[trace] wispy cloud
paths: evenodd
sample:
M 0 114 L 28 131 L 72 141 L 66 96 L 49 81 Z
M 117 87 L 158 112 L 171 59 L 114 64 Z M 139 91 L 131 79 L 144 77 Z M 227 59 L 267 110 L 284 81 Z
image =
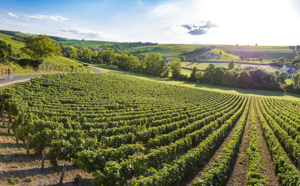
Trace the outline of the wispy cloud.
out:
M 103 33 L 91 31 L 92 30 L 81 28 L 75 28 L 71 29 L 60 29 L 60 31 L 70 33 L 74 33 L 72 34 L 78 35 L 83 37 L 87 37 L 93 39 L 102 39 L 106 38 Z
M 57 16 L 53 16 L 43 15 L 38 14 L 34 15 L 24 15 L 24 18 L 31 19 L 47 20 L 58 21 L 66 21 L 69 19 L 61 16 L 59 16 L 55 15 Z
M 9 11 L 8 16 L 16 18 L 20 18 L 18 16 L 10 12 Z
M 136 0 L 136 3 L 138 7 L 143 8 L 145 7 L 145 5 L 143 1 L 141 0 Z

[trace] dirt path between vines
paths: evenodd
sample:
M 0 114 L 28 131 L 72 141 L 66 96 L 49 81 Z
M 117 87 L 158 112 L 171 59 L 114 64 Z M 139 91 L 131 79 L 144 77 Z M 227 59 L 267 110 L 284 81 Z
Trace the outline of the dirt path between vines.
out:
M 276 176 L 274 168 L 272 161 L 272 158 L 267 146 L 266 142 L 263 135 L 260 123 L 258 118 L 257 113 L 256 107 L 254 108 L 255 114 L 255 118 L 257 129 L 258 138 L 259 142 L 259 147 L 262 160 L 263 174 L 264 177 L 268 179 L 267 180 L 266 185 L 279 186 L 279 184 L 276 178 Z M 255 104 L 257 104 L 256 102 Z
M 199 168 L 199 170 L 193 174 L 191 174 L 191 176 L 184 179 L 184 180 L 180 183 L 176 185 L 182 185 L 192 186 L 196 179 L 200 178 L 203 173 L 205 173 L 206 169 L 211 166 L 213 162 L 214 162 L 216 157 L 220 154 L 225 145 L 228 144 L 232 136 L 233 132 L 236 128 L 237 127 L 237 123 L 239 122 L 241 118 L 239 118 L 237 122 L 235 124 L 233 128 L 222 144 L 217 150 L 214 154 L 206 164 L 205 167 L 203 167 Z
M 246 185 L 247 175 L 248 155 L 247 151 L 249 147 L 250 141 L 250 135 L 251 121 L 251 117 L 250 108 L 248 114 L 246 123 L 244 131 L 242 138 L 242 141 L 240 145 L 237 158 L 235 162 L 233 170 L 228 181 L 226 185 L 231 186 L 229 185 L 242 186 Z
M 81 175 L 82 179 L 80 182 L 81 185 L 91 185 L 90 180 L 93 179 L 92 174 L 87 173 L 83 171 L 72 165 L 72 163 L 67 161 L 58 161 L 58 167 L 52 167 L 49 160 L 45 160 L 45 166 L 44 170 L 41 170 L 41 164 L 42 160 L 41 156 L 34 155 L 31 150 L 30 153 L 29 158 L 26 154 L 26 150 L 23 144 L 20 140 L 18 145 L 16 143 L 16 139 L 13 133 L 9 134 L 7 128 L 7 122 L 4 128 L 1 120 L 0 125 L 0 185 L 38 185 L 56 185 L 59 183 L 64 163 L 66 166 L 66 170 L 65 175 L 63 181 L 64 185 L 79 185 L 73 181 L 78 173 Z

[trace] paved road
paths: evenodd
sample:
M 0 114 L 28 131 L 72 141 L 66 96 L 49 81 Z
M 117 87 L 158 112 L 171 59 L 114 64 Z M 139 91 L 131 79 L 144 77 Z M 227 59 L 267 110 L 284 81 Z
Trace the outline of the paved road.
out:
M 101 71 L 93 67 L 92 68 L 95 72 L 96 73 L 103 73 Z
M 25 75 L 17 76 L 13 76 L 13 78 L 8 80 L 5 80 L 4 77 L 1 77 L 0 80 L 0 87 L 15 83 L 21 82 L 28 81 L 32 78 L 36 77 L 40 77 L 43 75 L 41 74 L 34 74 L 32 75 Z
M 28 81 L 32 78 L 36 77 L 40 77 L 43 75 L 41 74 L 34 74 L 32 75 L 25 75 L 17 76 L 13 76 L 13 78 L 9 80 L 5 80 L 4 77 L 0 77 L 0 87 L 1 87 L 11 84 L 21 82 Z M 91 68 L 96 72 L 94 73 L 102 73 L 101 71 L 95 68 Z

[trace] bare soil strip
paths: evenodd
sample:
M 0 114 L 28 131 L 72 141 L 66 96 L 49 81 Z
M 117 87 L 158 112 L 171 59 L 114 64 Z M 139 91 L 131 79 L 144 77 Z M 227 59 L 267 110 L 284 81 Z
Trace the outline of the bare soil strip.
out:
M 78 173 L 83 178 L 79 181 L 81 185 L 92 185 L 89 180 L 93 179 L 92 174 L 85 172 L 74 166 L 73 166 L 71 162 L 63 161 L 59 161 L 58 164 L 60 166 L 52 167 L 49 160 L 45 160 L 44 170 L 41 170 L 41 164 L 42 160 L 41 156 L 34 155 L 31 150 L 29 156 L 26 155 L 26 150 L 23 144 L 20 140 L 18 145 L 16 142 L 16 137 L 12 134 L 8 134 L 7 126 L 3 127 L 2 120 L 0 123 L 0 185 L 38 185 L 57 185 L 59 182 L 64 163 L 66 166 L 66 170 L 63 181 L 64 185 L 79 185 L 73 181 Z
M 247 151 L 249 147 L 250 143 L 250 135 L 251 121 L 251 117 L 250 108 L 249 111 L 245 127 L 243 135 L 241 144 L 240 145 L 237 158 L 235 162 L 233 170 L 227 183 L 227 185 L 243 186 L 246 185 L 247 175 L 248 156 Z
M 279 186 L 279 184 L 276 178 L 276 176 L 273 164 L 272 163 L 272 158 L 269 152 L 266 142 L 264 138 L 259 120 L 257 116 L 256 109 L 254 109 L 255 111 L 255 118 L 257 127 L 257 131 L 259 143 L 259 147 L 262 160 L 263 174 L 264 177 L 268 179 L 267 180 L 266 185 Z
M 218 148 L 214 154 L 210 159 L 205 166 L 206 167 L 199 167 L 199 170 L 195 172 L 188 177 L 181 181 L 183 182 L 180 183 L 176 185 L 183 185 L 192 186 L 196 179 L 201 177 L 201 175 L 205 173 L 206 169 L 211 166 L 215 159 L 220 153 L 225 145 L 229 142 L 232 136 L 234 130 L 236 129 L 237 125 L 237 123 L 241 120 L 239 119 L 234 126 L 225 140 L 220 147 L 221 148 Z

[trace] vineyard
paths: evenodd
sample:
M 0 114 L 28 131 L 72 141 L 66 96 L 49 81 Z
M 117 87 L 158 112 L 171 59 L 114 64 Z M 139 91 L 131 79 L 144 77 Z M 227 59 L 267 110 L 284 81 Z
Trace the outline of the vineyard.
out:
M 82 170 L 93 173 L 94 178 L 91 182 L 95 185 L 225 185 L 237 176 L 241 179 L 232 181 L 238 185 L 271 185 L 271 181 L 281 185 L 300 185 L 300 104 L 289 100 L 252 97 L 181 87 L 154 82 L 111 73 L 99 74 L 69 73 L 71 74 L 45 75 L 40 78 L 36 78 L 20 86 L 1 92 L 0 106 L 12 123 L 11 130 L 18 139 L 40 156 L 45 149 L 47 158 L 53 166 L 57 166 L 57 161 L 64 160 L 72 162 Z M 266 156 L 263 150 L 262 141 L 266 144 L 273 173 L 276 177 L 274 182 L 267 173 Z M 245 174 L 241 176 L 234 170 L 236 162 L 245 165 Z M 243 150 L 240 145 L 245 146 L 244 153 L 245 159 L 242 163 L 238 161 Z M 244 140 L 247 135 L 248 142 L 244 144 Z

